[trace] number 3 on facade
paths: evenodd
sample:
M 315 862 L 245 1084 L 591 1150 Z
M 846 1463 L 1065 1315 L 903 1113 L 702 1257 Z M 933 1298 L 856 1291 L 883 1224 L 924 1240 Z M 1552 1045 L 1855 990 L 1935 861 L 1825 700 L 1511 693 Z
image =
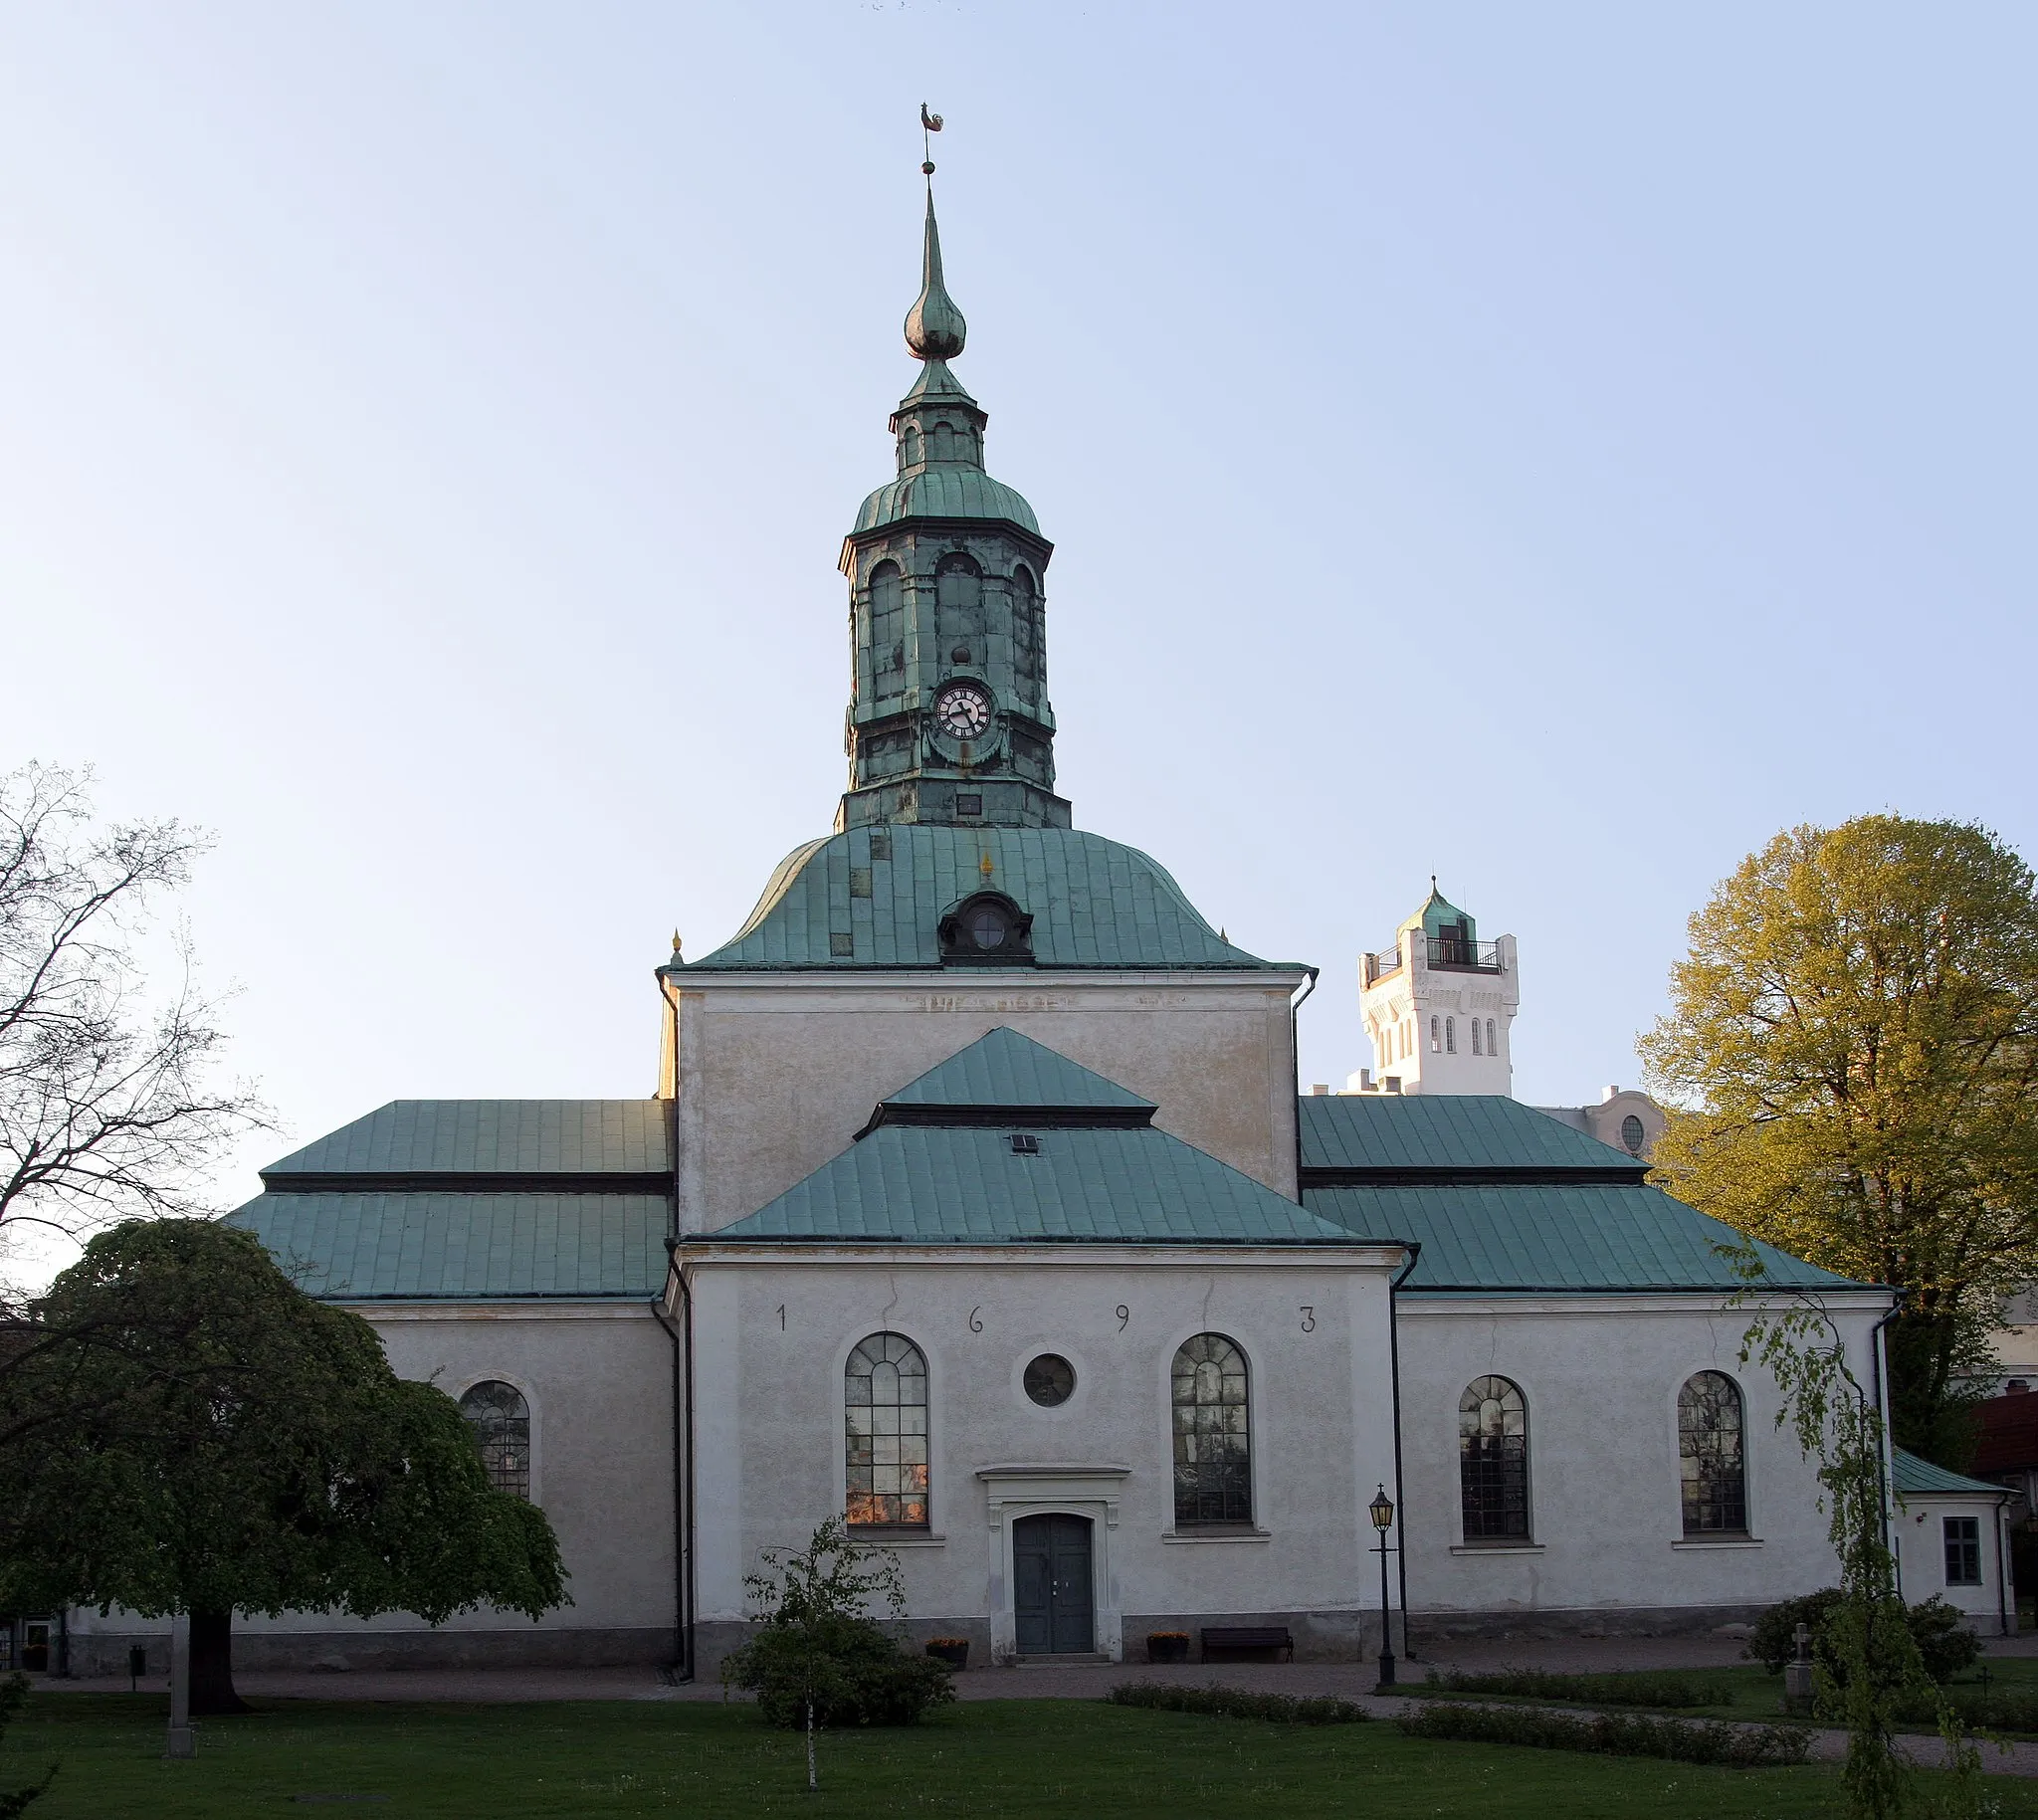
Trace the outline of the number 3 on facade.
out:
M 1316 1320 L 1313 1307 L 1305 1305 L 1300 1307 L 1302 1331 L 1313 1332 L 1316 1328 Z

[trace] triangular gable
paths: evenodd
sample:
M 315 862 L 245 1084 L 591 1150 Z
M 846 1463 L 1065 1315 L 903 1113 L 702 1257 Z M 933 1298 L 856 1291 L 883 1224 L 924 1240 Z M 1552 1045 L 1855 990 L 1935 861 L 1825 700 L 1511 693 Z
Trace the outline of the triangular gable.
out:
M 882 1103 L 886 1110 L 920 1108 L 1008 1110 L 1049 1110 L 1153 1113 L 1154 1104 L 1009 1027 L 998 1027 L 915 1080 Z

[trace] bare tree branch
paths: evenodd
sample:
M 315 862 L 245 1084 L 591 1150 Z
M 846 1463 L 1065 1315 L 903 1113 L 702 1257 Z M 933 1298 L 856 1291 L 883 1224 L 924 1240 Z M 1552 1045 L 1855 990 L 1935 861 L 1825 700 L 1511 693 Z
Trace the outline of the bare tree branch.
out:
M 271 1117 L 250 1083 L 217 1079 L 226 1043 L 218 1001 L 198 990 L 189 934 L 179 925 L 170 932 L 178 973 L 170 990 L 151 992 L 138 950 L 166 898 L 188 884 L 190 865 L 210 844 L 204 835 L 173 820 L 102 826 L 95 821 L 88 773 L 34 763 L 0 778 L 0 1231 L 33 1224 L 75 1236 L 120 1218 L 208 1213 L 204 1183 L 228 1143 L 250 1130 L 269 1127 Z

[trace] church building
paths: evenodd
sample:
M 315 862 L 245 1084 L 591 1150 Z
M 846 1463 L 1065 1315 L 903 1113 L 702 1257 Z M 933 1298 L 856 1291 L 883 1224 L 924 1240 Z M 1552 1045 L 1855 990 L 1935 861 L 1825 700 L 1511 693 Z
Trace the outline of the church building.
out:
M 1836 1576 L 1814 1488 L 1765 1373 L 1742 1364 L 1728 1230 L 1646 1184 L 1641 1157 L 1510 1098 L 1513 942 L 1481 943 L 1472 919 L 1435 896 L 1363 973 L 1364 1013 L 1399 1092 L 1299 1092 L 1294 1016 L 1317 970 L 1231 943 L 1146 853 L 1083 828 L 1058 786 L 1047 653 L 1050 544 L 1025 499 L 985 469 L 986 414 L 955 374 L 966 323 L 946 290 L 930 193 L 920 293 L 905 322 L 918 374 L 890 418 L 896 472 L 865 500 L 841 548 L 852 618 L 847 784 L 830 831 L 793 848 L 725 943 L 657 968 L 664 1034 L 656 1097 L 640 1101 L 392 1102 L 270 1166 L 233 1223 L 259 1234 L 308 1291 L 366 1315 L 400 1374 L 437 1381 L 466 1408 L 496 1482 L 541 1505 L 560 1537 L 574 1603 L 538 1622 L 483 1610 L 435 1628 L 411 1617 L 247 1619 L 236 1642 L 243 1666 L 664 1663 L 706 1677 L 745 1632 L 743 1574 L 832 1516 L 902 1562 L 912 1635 L 969 1638 L 972 1664 L 1146 1657 L 1152 1633 L 1187 1632 L 1196 1656 L 1255 1632 L 1307 1659 L 1354 1660 L 1381 1648 L 1383 1613 L 1397 1652 L 1449 1634 L 1710 1630 Z M 1888 1295 L 1764 1249 L 1772 1284 L 1821 1294 L 1867 1383 Z M 132 1622 L 76 1615 L 75 1660 L 116 1659 Z

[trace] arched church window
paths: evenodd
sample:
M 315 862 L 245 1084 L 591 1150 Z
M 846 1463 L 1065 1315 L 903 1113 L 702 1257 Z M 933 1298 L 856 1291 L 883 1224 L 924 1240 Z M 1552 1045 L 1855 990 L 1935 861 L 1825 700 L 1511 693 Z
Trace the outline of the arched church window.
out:
M 1429 1041 L 1432 1053 L 1437 1053 L 1441 1051 L 1440 1022 L 1439 1017 L 1433 1014 L 1430 1019 Z
M 492 1487 L 527 1500 L 530 1495 L 531 1428 L 528 1404 L 522 1394 L 511 1385 L 496 1379 L 473 1384 L 460 1398 L 459 1407 L 470 1425 Z
M 908 426 L 904 432 L 902 443 L 903 465 L 910 468 L 918 465 L 921 459 L 921 437 L 917 427 Z
M 1494 1020 L 1490 1019 L 1486 1023 L 1486 1030 L 1487 1050 L 1489 1055 L 1498 1056 L 1498 1051 L 1496 1036 L 1496 1028 Z
M 1683 1529 L 1687 1535 L 1745 1532 L 1747 1526 L 1741 1395 L 1736 1384 L 1724 1373 L 1708 1369 L 1692 1376 L 1679 1392 L 1678 1411 Z
M 1252 1521 L 1248 1364 L 1236 1343 L 1222 1334 L 1207 1332 L 1192 1337 L 1175 1352 L 1171 1375 L 1175 1522 L 1179 1526 Z
M 943 420 L 937 422 L 933 428 L 931 443 L 932 459 L 936 462 L 947 462 L 955 459 L 955 432 L 948 422 Z
M 1457 1054 L 1455 1016 L 1445 1018 L 1445 1043 L 1446 1053 Z
M 1461 1502 L 1465 1542 L 1523 1540 L 1529 1538 L 1528 1429 L 1526 1402 L 1519 1387 L 1504 1377 L 1488 1375 L 1474 1379 L 1462 1394 L 1459 1407 Z
M 903 650 L 904 622 L 904 579 L 898 564 L 888 560 L 879 563 L 871 572 L 869 586 L 871 625 L 871 661 L 879 696 L 900 694 L 904 689 L 903 664 L 894 660 Z
M 1039 600 L 1036 579 L 1028 566 L 1022 564 L 1015 566 L 1011 584 L 1014 650 L 1019 674 L 1026 679 L 1036 679 L 1038 674 L 1039 627 L 1038 618 Z
M 1479 1018 L 1474 1018 L 1470 1021 L 1472 1052 L 1475 1056 L 1482 1055 L 1481 1032 L 1481 1027 Z
M 910 1339 L 887 1330 L 867 1337 L 851 1353 L 845 1369 L 846 1445 L 846 1518 L 851 1526 L 925 1526 L 928 1522 L 928 1467 L 927 1374 L 923 1355 Z

